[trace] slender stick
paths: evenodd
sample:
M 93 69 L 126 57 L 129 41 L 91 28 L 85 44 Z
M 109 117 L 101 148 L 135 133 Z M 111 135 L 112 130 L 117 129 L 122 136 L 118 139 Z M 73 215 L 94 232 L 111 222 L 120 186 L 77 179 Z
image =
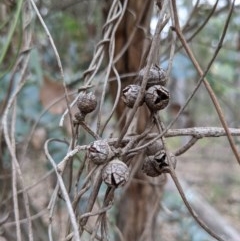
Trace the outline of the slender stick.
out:
M 54 169 L 57 176 L 58 182 L 62 192 L 68 211 L 69 216 L 72 224 L 74 235 L 75 241 L 81 241 L 79 233 L 77 221 L 73 210 L 70 198 L 67 191 L 62 177 L 59 173 L 57 167 L 48 150 L 48 144 L 54 139 L 50 139 L 46 141 L 44 147 L 45 153 L 48 159 L 52 165 Z
M 187 143 L 176 151 L 174 153 L 175 156 L 179 156 L 184 153 L 192 147 L 192 146 L 200 139 L 194 136 L 187 142 Z
M 178 179 L 174 170 L 170 167 L 169 170 L 170 176 L 171 174 L 172 180 L 173 180 L 184 203 L 190 213 L 197 223 L 209 234 L 217 240 L 220 241 L 227 241 L 221 237 L 210 229 L 202 220 L 200 220 L 198 216 L 192 208 L 187 199 L 183 189 Z
M 217 98 L 208 81 L 205 77 L 204 77 L 203 82 L 215 107 L 222 125 L 225 130 L 226 131 L 228 140 L 234 154 L 239 164 L 240 164 L 240 156 L 230 132 L 226 121 L 224 115 Z M 179 24 L 177 9 L 175 0 L 172 0 L 172 4 L 175 22 L 175 25 L 174 30 L 175 30 L 177 34 L 179 39 L 192 62 L 200 76 L 204 76 L 204 74 L 203 70 L 201 68 L 188 44 L 183 35 Z M 209 66 L 213 63 L 219 52 L 226 34 L 227 29 L 229 24 L 232 13 L 234 8 L 235 0 L 233 0 L 227 19 L 224 26 L 223 32 L 212 60 L 210 61 Z
M 62 81 L 63 84 L 65 97 L 68 111 L 71 125 L 71 131 L 73 137 L 74 135 L 73 120 L 72 114 L 70 110 L 70 102 L 68 92 L 66 85 L 65 80 L 63 69 L 60 57 L 58 51 L 56 47 L 53 39 L 42 17 L 34 1 L 35 0 L 30 0 L 33 7 L 44 29 L 49 39 L 51 45 L 53 49 L 57 62 L 59 68 Z
M 128 129 L 131 122 L 136 112 L 140 102 L 142 99 L 144 95 L 147 84 L 149 72 L 152 64 L 153 64 L 153 60 L 156 54 L 156 50 L 159 44 L 159 36 L 162 30 L 166 23 L 167 22 L 163 21 L 163 17 L 160 13 L 157 25 L 150 49 L 148 57 L 144 75 L 143 76 L 143 80 L 141 85 L 141 89 L 139 93 L 135 103 L 132 109 L 129 114 L 128 118 L 119 136 L 119 141 L 118 139 L 117 146 L 121 143 L 121 142 Z M 165 7 L 167 6 L 165 3 Z

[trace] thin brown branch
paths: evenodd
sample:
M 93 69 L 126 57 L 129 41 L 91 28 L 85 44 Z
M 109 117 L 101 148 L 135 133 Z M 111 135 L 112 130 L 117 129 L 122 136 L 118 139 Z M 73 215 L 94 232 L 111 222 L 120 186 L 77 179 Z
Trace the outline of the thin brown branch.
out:
M 200 1 L 201 0 L 197 0 L 191 11 L 187 20 L 182 29 L 183 33 L 185 29 L 188 28 L 190 23 L 194 16 L 196 16 L 197 10 L 198 12 L 198 8 Z
M 225 136 L 227 135 L 225 129 L 217 127 L 194 127 L 194 128 L 174 129 L 165 130 L 160 134 L 156 134 L 156 133 L 148 135 L 149 140 L 150 141 L 142 145 L 132 149 L 128 151 L 128 154 L 134 152 L 136 152 L 142 150 L 152 143 L 160 138 L 164 135 L 166 137 L 186 136 L 194 136 L 198 138 L 211 137 L 216 137 Z M 229 128 L 229 130 L 232 136 L 240 136 L 240 129 L 236 128 Z M 124 141 L 130 141 L 130 138 L 125 137 L 127 138 L 124 138 Z M 117 139 L 110 139 L 112 141 Z
M 46 141 L 44 147 L 45 153 L 47 157 L 54 169 L 57 176 L 58 182 L 62 192 L 68 211 L 72 226 L 73 227 L 74 237 L 76 241 L 81 241 L 79 234 L 78 226 L 77 224 L 76 217 L 75 217 L 71 202 L 63 180 L 61 175 L 60 175 L 58 171 L 57 166 L 51 156 L 48 150 L 48 144 L 55 139 L 50 139 Z
M 92 137 L 97 140 L 100 139 L 100 136 L 92 130 L 88 124 L 84 121 L 82 121 L 78 123 L 92 136 Z
M 46 33 L 54 52 L 57 62 L 60 72 L 60 74 L 64 89 L 64 93 L 66 101 L 66 103 L 69 115 L 71 126 L 71 131 L 73 137 L 74 135 L 73 120 L 72 113 L 70 107 L 70 103 L 69 96 L 65 80 L 63 69 L 60 57 L 58 51 L 56 47 L 53 39 L 40 13 L 34 1 L 32 0 L 30 0 L 33 7 Z
M 199 33 L 207 24 L 213 15 L 215 11 L 219 1 L 220 0 L 216 0 L 216 1 L 210 12 L 201 25 L 191 34 L 192 35 L 185 40 L 188 42 L 189 42 L 193 40 Z M 185 29 L 186 31 L 187 22 L 184 27 L 183 25 L 182 32 L 186 33 Z M 176 49 L 176 52 L 179 52 L 183 47 L 182 45 L 180 46 Z M 223 9 L 227 8 L 225 7 L 221 8 Z M 189 33 L 189 28 L 187 29 L 188 31 Z M 167 47 L 166 50 L 168 49 Z M 214 16 L 216 16 L 215 14 Z M 218 12 L 219 14 L 219 11 Z M 193 29 L 193 26 L 192 27 Z
M 25 188 L 17 191 L 17 195 L 19 195 L 30 190 L 40 184 L 41 184 L 41 182 L 50 177 L 50 175 L 55 171 L 52 169 L 36 181 L 30 185 L 23 187 Z M 4 203 L 11 199 L 13 197 L 11 196 L 9 197 L 2 202 L 3 203 Z
M 109 205 L 98 210 L 93 212 L 85 213 L 82 215 L 81 215 L 79 219 L 80 219 L 81 222 L 81 219 L 88 217 L 95 216 L 105 213 L 107 211 L 112 208 L 112 204 Z
M 13 181 L 14 185 L 17 185 L 16 179 L 18 174 L 20 182 L 22 189 L 24 189 L 24 181 L 22 173 L 17 157 L 16 153 L 15 138 L 14 134 L 15 130 L 15 127 L 14 127 L 16 119 L 13 114 L 13 119 L 11 123 L 11 136 L 10 138 L 8 127 L 8 117 L 11 107 L 14 106 L 15 101 L 19 92 L 20 92 L 23 87 L 25 83 L 25 77 L 28 63 L 29 59 L 29 52 L 24 60 L 24 61 L 19 80 L 19 82 L 11 97 L 8 101 L 8 103 L 2 117 L 2 124 L 3 128 L 4 136 L 8 149 L 10 153 L 11 159 L 13 163 L 12 166 L 14 173 L 13 171 L 14 176 L 15 176 Z M 30 214 L 28 197 L 27 192 L 24 191 L 23 194 L 24 204 L 29 222 L 28 221 L 29 235 L 29 239 L 32 240 L 32 233 L 31 229 L 32 229 L 30 218 Z M 17 215 L 18 210 L 17 197 L 17 189 L 13 186 L 13 191 L 14 191 L 13 195 L 15 198 L 16 203 L 14 205 L 14 209 L 16 217 L 17 219 L 18 217 L 18 213 Z M 20 233 L 20 227 L 18 223 L 19 222 L 16 223 L 17 229 L 17 236 L 18 240 L 21 240 Z
M 237 150 L 236 146 L 229 130 L 228 125 L 225 119 L 224 115 L 217 98 L 214 92 L 207 79 L 204 76 L 203 81 L 203 82 L 215 107 L 222 125 L 225 130 L 226 131 L 228 140 L 234 154 L 239 164 L 240 164 L 240 156 Z M 173 11 L 174 13 L 175 25 L 174 29 L 175 29 L 179 39 L 192 62 L 196 69 L 198 73 L 201 77 L 205 75 L 202 69 L 196 59 L 192 51 L 184 37 L 181 30 L 179 23 L 177 9 L 175 0 L 172 0 Z M 213 57 L 209 64 L 207 70 L 211 65 L 217 56 L 221 48 L 223 41 L 225 37 L 232 13 L 234 8 L 235 0 L 231 3 L 231 7 L 227 17 L 221 37 Z
M 46 208 L 42 210 L 35 214 L 30 216 L 31 221 L 33 221 L 39 218 L 40 218 L 48 213 L 47 209 Z M 12 222 L 7 222 L 3 224 L 3 227 L 6 228 L 16 225 L 16 221 Z M 24 224 L 28 223 L 28 219 L 26 217 L 25 219 L 21 219 L 19 220 L 19 224 Z
M 117 77 L 116 71 L 117 72 L 114 66 L 113 59 L 114 61 L 115 43 L 115 34 L 120 23 L 125 13 L 128 1 L 124 1 L 123 6 L 119 1 L 117 6 L 118 6 L 114 12 L 114 16 L 112 17 L 116 18 L 116 21 L 112 29 L 110 37 L 110 41 L 108 51 L 109 59 L 106 74 L 104 79 L 104 85 L 101 98 L 99 110 L 98 114 L 97 131 L 101 136 L 103 132 L 103 131 L 115 110 L 117 106 L 118 101 L 120 97 L 121 83 L 121 82 L 118 76 L 117 80 L 117 90 L 118 88 L 117 94 L 114 105 L 106 122 L 103 126 L 102 130 L 100 130 L 101 123 L 102 111 L 104 101 L 107 89 L 108 80 L 110 75 L 111 70 L 112 68 Z M 109 20 L 106 24 L 105 26 L 108 26 L 111 21 Z
M 100 167 L 96 175 L 95 179 L 93 183 L 93 189 L 88 199 L 88 202 L 87 207 L 84 213 L 88 212 L 92 212 L 91 211 L 95 202 L 100 189 L 100 187 L 102 183 L 102 178 L 101 171 L 102 167 Z M 88 218 L 89 217 L 86 217 L 82 219 L 80 223 L 81 226 L 85 226 L 87 222 Z
M 198 28 L 187 40 L 187 42 L 191 41 L 206 25 L 209 21 L 213 15 L 215 11 L 218 4 L 219 0 L 216 0 L 216 1 L 209 14 L 204 21 Z
M 198 138 L 211 137 L 216 137 L 225 136 L 227 135 L 225 129 L 220 127 L 194 127 L 192 128 L 174 129 L 172 129 L 168 130 L 165 136 L 167 137 L 182 136 L 193 136 Z M 232 136 L 239 136 L 240 134 L 240 128 L 229 128 L 229 130 Z
M 147 63 L 145 68 L 145 72 L 143 76 L 143 80 L 141 85 L 141 89 L 139 93 L 135 103 L 132 109 L 129 113 L 129 115 L 124 127 L 123 128 L 119 136 L 119 141 L 118 139 L 117 146 L 121 143 L 121 142 L 128 129 L 131 122 L 136 112 L 140 102 L 142 99 L 144 95 L 148 79 L 147 77 L 149 74 L 150 68 L 153 63 L 154 60 L 156 55 L 156 51 L 158 47 L 159 43 L 159 36 L 163 28 L 166 24 L 165 20 L 163 20 L 163 16 L 162 11 L 160 15 L 159 13 L 159 17 L 157 25 L 153 38 L 149 53 L 147 60 Z M 165 7 L 167 6 L 165 3 Z
M 176 151 L 174 153 L 175 156 L 178 156 L 184 153 L 190 149 L 199 139 L 200 138 L 198 138 L 194 136 L 195 137 L 193 137 L 183 146 Z
M 174 170 L 170 166 L 169 170 L 170 176 L 171 174 L 172 180 L 173 180 L 184 203 L 190 213 L 195 220 L 206 232 L 217 240 L 220 241 L 227 241 L 221 237 L 210 229 L 202 220 L 200 220 L 198 216 L 192 208 L 187 199 L 183 189 L 178 179 Z

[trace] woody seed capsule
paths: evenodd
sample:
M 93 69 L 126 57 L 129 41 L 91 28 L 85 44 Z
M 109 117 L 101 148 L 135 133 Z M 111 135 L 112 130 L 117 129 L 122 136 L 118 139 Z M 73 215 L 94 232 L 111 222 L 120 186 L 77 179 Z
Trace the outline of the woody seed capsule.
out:
M 97 165 L 99 165 L 105 163 L 108 159 L 111 151 L 110 147 L 107 142 L 108 141 L 102 140 L 99 140 L 92 142 L 88 150 L 88 156 L 91 161 Z
M 147 156 L 144 161 L 142 168 L 143 173 L 144 173 L 149 176 L 154 177 L 159 176 L 161 174 L 155 167 L 153 163 L 154 161 L 154 156 Z
M 147 146 L 146 151 L 146 155 L 149 156 L 155 155 L 157 153 L 162 149 L 163 149 L 162 144 L 163 143 L 159 140 L 156 141 Z
M 128 181 L 129 175 L 129 170 L 128 166 L 117 158 L 115 158 L 106 165 L 102 172 L 102 180 L 109 186 L 117 188 L 117 187 L 122 186 Z
M 154 85 L 147 90 L 145 94 L 145 101 L 147 105 L 151 111 L 158 111 L 165 108 L 168 105 L 170 97 L 169 91 L 164 87 L 160 85 Z
M 130 108 L 134 108 L 133 107 L 136 101 L 138 95 L 141 89 L 142 88 L 138 85 L 129 85 L 123 89 L 122 92 L 122 99 L 125 104 Z M 141 106 L 143 103 L 143 99 L 140 103 Z
M 97 103 L 96 96 L 91 92 L 89 93 L 80 93 L 79 98 L 78 96 L 77 104 L 78 108 L 83 114 L 87 114 L 91 112 L 96 109 Z
M 150 68 L 148 77 L 146 89 L 154 85 L 160 85 L 165 86 L 167 82 L 167 76 L 165 70 L 159 66 L 155 64 Z M 140 85 L 141 85 L 146 69 L 146 67 L 142 68 L 144 69 L 141 69 L 138 75 L 138 80 Z

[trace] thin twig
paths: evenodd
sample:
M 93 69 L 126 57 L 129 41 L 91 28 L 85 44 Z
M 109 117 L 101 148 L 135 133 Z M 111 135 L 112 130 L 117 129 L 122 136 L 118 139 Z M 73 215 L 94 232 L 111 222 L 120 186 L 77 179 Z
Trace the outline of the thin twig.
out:
M 136 100 L 134 105 L 132 109 L 129 113 L 128 119 L 126 121 L 125 125 L 122 130 L 119 136 L 119 141 L 118 139 L 117 146 L 121 143 L 121 142 L 128 129 L 131 122 L 136 112 L 140 102 L 142 99 L 144 95 L 147 84 L 148 78 L 149 73 L 151 65 L 153 64 L 153 60 L 156 54 L 156 50 L 158 46 L 159 42 L 159 35 L 161 31 L 165 25 L 166 24 L 163 20 L 163 18 L 162 14 L 159 14 L 159 17 L 157 25 L 150 49 L 145 70 L 143 77 L 143 80 L 141 84 L 141 89 Z
M 52 169 L 36 181 L 33 183 L 29 185 L 24 187 L 24 188 L 17 191 L 17 195 L 19 195 L 30 190 L 40 184 L 41 184 L 41 182 L 48 178 L 54 171 L 53 169 Z M 1 200 L 1 204 L 5 204 L 14 197 L 12 196 L 14 195 L 9 195 L 7 198 L 2 201 Z
M 169 151 L 164 137 L 162 137 L 162 141 L 164 150 L 165 150 L 168 163 L 168 167 L 165 169 L 169 170 L 169 172 L 175 184 L 184 203 L 192 216 L 203 229 L 210 235 L 220 241 L 221 241 L 225 240 L 223 239 L 209 228 L 207 226 L 204 222 L 202 222 L 191 207 L 185 195 L 184 191 L 181 186 L 176 175 L 173 164 L 171 161 L 171 159 Z M 157 126 L 160 132 L 162 132 L 164 128 L 162 122 L 161 124 L 160 118 L 156 115 L 155 114 L 155 118 Z
M 43 216 L 48 213 L 47 209 L 45 207 L 44 209 L 35 214 L 30 217 L 31 221 L 33 221 L 37 219 L 42 217 Z M 7 222 L 3 224 L 2 224 L 4 228 L 8 228 L 14 225 L 16 225 L 16 221 L 12 222 Z M 28 223 L 28 219 L 26 217 L 25 219 L 21 219 L 19 220 L 19 224 L 23 224 Z
M 128 36 L 128 40 L 122 48 L 120 52 L 114 57 L 114 61 L 113 62 L 114 64 L 118 62 L 119 60 L 127 50 L 132 42 L 136 33 L 136 32 L 140 27 L 140 23 L 141 25 L 142 18 L 146 12 L 146 8 L 151 4 L 151 0 L 143 1 L 144 7 L 141 8 L 141 13 L 137 16 L 138 18 L 136 22 L 135 26 L 131 32 L 129 38 Z M 133 12 L 131 11 L 132 12 L 128 11 L 133 15 L 135 19 L 136 17 Z M 131 73 L 126 74 L 128 75 Z M 122 80 L 122 75 L 121 78 Z
M 63 180 L 61 175 L 59 174 L 57 166 L 51 156 L 48 150 L 48 144 L 52 141 L 54 140 L 50 139 L 46 141 L 44 147 L 45 153 L 47 157 L 54 169 L 57 176 L 58 182 L 67 207 L 69 216 L 72 224 L 74 235 L 75 240 L 77 241 L 81 241 L 78 228 L 76 217 L 75 217 L 71 202 Z
M 85 213 L 87 212 L 91 212 L 92 209 L 95 202 L 100 189 L 100 187 L 102 183 L 102 176 L 101 171 L 103 167 L 100 166 L 99 168 L 100 169 L 95 172 L 97 173 L 93 183 L 93 189 L 88 199 L 88 203 L 87 207 L 85 211 Z M 88 218 L 89 217 L 86 217 L 81 220 L 80 224 L 82 227 L 86 225 Z
M 188 201 L 186 197 L 183 189 L 178 179 L 174 170 L 170 168 L 169 170 L 170 170 L 169 172 L 173 180 L 184 203 L 190 213 L 195 220 L 206 232 L 217 240 L 220 241 L 227 241 L 221 237 L 213 231 L 201 220 L 200 220 L 198 216 L 192 208 Z
M 30 0 L 35 11 L 46 33 L 49 39 L 51 45 L 53 49 L 57 62 L 60 72 L 61 79 L 63 84 L 65 97 L 70 120 L 71 126 L 71 130 L 72 136 L 74 135 L 73 120 L 73 119 L 70 107 L 70 102 L 67 88 L 64 75 L 63 69 L 60 57 L 58 51 L 56 47 L 53 39 L 42 17 L 34 1 L 35 0 Z
M 39 115 L 36 119 L 36 120 L 32 126 L 30 133 L 28 136 L 28 137 L 24 145 L 23 150 L 23 156 L 25 156 L 28 149 L 29 144 L 31 140 L 35 130 L 44 114 L 48 112 L 48 110 L 56 104 L 58 103 L 66 97 L 64 95 L 60 97 L 52 100 L 50 104 L 47 105 L 44 109 Z M 69 93 L 69 95 L 73 95 L 77 93 L 77 91 L 72 91 L 74 92 Z
M 190 13 L 188 18 L 183 27 L 182 28 L 183 33 L 185 29 L 189 27 L 191 21 L 196 14 L 196 12 L 197 12 L 200 1 L 201 0 L 197 0 L 191 11 L 191 13 Z M 171 4 L 170 6 L 172 7 Z
M 95 171 L 96 171 L 97 167 L 96 165 L 88 174 L 85 179 L 84 179 L 81 187 L 79 191 L 79 192 L 74 195 L 74 199 L 72 203 L 72 205 L 75 212 L 78 203 L 81 197 L 91 186 L 90 179 Z
M 96 140 L 100 139 L 100 136 L 92 130 L 88 124 L 84 121 L 81 121 L 79 124 L 94 138 Z
M 81 151 L 87 150 L 88 148 L 88 146 L 84 145 L 82 146 L 77 146 L 72 150 L 68 152 L 61 162 L 59 162 L 57 166 L 58 172 L 60 174 L 62 174 L 66 166 L 68 160 L 72 158 L 75 155 Z
M 12 183 L 13 201 L 14 215 L 15 219 L 16 231 L 17 241 L 21 241 L 21 230 L 20 225 L 19 208 L 18 202 L 17 187 L 17 173 L 16 169 L 15 162 L 12 162 Z
M 166 134 L 166 133 L 173 125 L 178 119 L 181 114 L 190 102 L 193 97 L 197 91 L 205 77 L 214 61 L 216 57 L 216 52 L 210 61 L 205 71 L 201 76 L 197 83 L 196 87 L 194 89 L 191 94 L 186 101 L 179 111 L 176 116 L 169 124 L 161 134 L 160 134 L 149 142 L 130 151 L 138 151 L 147 147 L 147 145 L 149 145 L 153 143 L 157 140 L 159 139 Z M 228 24 L 229 23 L 225 24 L 224 29 L 222 34 L 220 43 L 222 42 L 226 33 L 226 29 L 228 25 Z M 229 138 L 230 135 L 230 139 L 232 139 L 231 134 L 229 131 L 229 128 L 224 128 L 226 133 Z M 228 16 L 228 21 L 230 18 L 230 14 Z M 232 8 L 230 12 L 231 14 Z M 176 8 L 175 9 L 176 11 Z M 176 13 L 175 14 L 176 16 Z
M 53 241 L 54 240 L 53 237 L 52 227 L 53 217 L 54 208 L 57 198 L 59 188 L 59 184 L 58 182 L 53 192 L 50 200 L 48 205 L 49 215 L 48 232 L 49 241 Z
M 204 21 L 198 28 L 187 40 L 187 42 L 190 42 L 196 35 L 197 37 L 197 35 L 204 27 L 209 21 L 212 16 L 214 13 L 218 4 L 219 0 L 216 0 L 216 1 L 211 10 L 209 14 Z
M 193 136 L 187 143 L 176 151 L 174 153 L 175 156 L 177 156 L 181 155 L 191 148 L 191 147 L 200 139 L 195 136 Z
M 117 72 L 115 68 L 114 67 L 113 63 L 115 48 L 115 34 L 120 23 L 124 15 L 127 5 L 128 1 L 124 1 L 123 7 L 119 0 L 118 4 L 118 8 L 120 9 L 116 9 L 114 14 L 115 18 L 118 18 L 112 29 L 111 34 L 109 48 L 108 50 L 109 56 L 108 66 L 107 69 L 104 84 L 102 94 L 98 116 L 97 133 L 102 134 L 115 109 L 116 109 L 117 103 L 119 99 L 120 95 L 121 83 L 121 81 L 119 81 L 119 77 L 117 78 L 118 88 L 117 94 L 113 108 L 110 113 L 110 115 L 107 119 L 106 123 L 103 126 L 102 130 L 100 130 L 101 122 L 101 116 L 102 111 L 103 103 L 107 89 L 107 85 L 110 74 L 111 69 L 113 69 L 115 74 Z M 118 74 L 115 75 L 118 76 Z
M 14 161 L 13 167 L 15 168 L 16 172 L 19 176 L 20 184 L 23 190 L 24 188 L 24 181 L 22 173 L 16 156 L 15 144 L 15 138 L 11 131 L 11 139 L 10 139 L 8 131 L 8 116 L 9 112 L 15 101 L 18 94 L 21 90 L 25 83 L 25 76 L 28 64 L 29 58 L 29 52 L 26 56 L 20 75 L 19 82 L 15 90 L 12 94 L 11 98 L 9 100 L 5 110 L 3 114 L 2 121 L 3 130 L 6 143 L 10 153 L 12 160 L 13 163 Z M 24 191 L 23 194 L 24 203 L 26 210 L 27 217 L 29 221 L 28 223 L 29 233 L 29 239 L 32 240 L 32 233 L 31 229 L 32 229 L 30 218 L 30 214 L 28 197 L 27 192 Z M 15 121 L 15 119 L 12 120 L 12 125 L 14 125 Z M 17 232 L 19 237 L 19 229 Z M 17 193 L 13 194 L 17 196 Z M 18 222 L 16 225 L 18 226 Z M 12 129 L 14 128 L 13 126 Z M 15 184 L 15 179 L 14 182 Z
M 228 127 L 228 125 L 226 121 L 223 113 L 217 98 L 214 92 L 207 79 L 204 77 L 203 82 L 215 107 L 222 125 L 225 130 L 226 131 L 228 140 L 234 154 L 239 164 L 240 164 L 240 156 L 237 149 Z M 172 0 L 173 11 L 174 13 L 175 25 L 174 29 L 175 29 L 179 39 L 196 69 L 198 73 L 201 77 L 205 75 L 203 71 L 200 66 L 193 54 L 193 53 L 185 39 L 180 28 L 175 0 Z M 234 8 L 235 0 L 232 1 L 231 7 L 226 20 L 222 34 L 215 52 L 209 64 L 210 67 L 220 50 L 227 31 L 231 16 Z
M 225 136 L 227 135 L 225 129 L 217 127 L 194 127 L 194 128 L 174 129 L 169 129 L 165 128 L 165 130 L 160 134 L 153 133 L 148 135 L 149 141 L 146 143 L 133 149 L 129 150 L 127 154 L 135 152 L 137 152 L 146 148 L 146 147 L 162 137 L 163 136 L 167 137 L 186 136 L 195 136 L 196 138 L 211 137 L 216 137 Z M 238 128 L 229 128 L 229 130 L 232 136 L 239 136 L 240 134 L 240 129 Z M 127 138 L 124 138 L 124 141 L 130 141 L 130 138 L 125 137 Z M 116 137 L 114 140 L 114 138 L 110 140 L 112 141 L 116 141 Z
M 103 131 L 104 131 L 112 116 L 114 112 L 115 111 L 120 98 L 121 90 L 121 80 L 117 71 L 114 65 L 113 64 L 112 69 L 116 77 L 117 83 L 117 94 L 114 102 L 113 107 L 103 126 L 100 132 L 101 137 L 103 133 Z
M 79 220 L 80 218 L 80 220 L 87 217 L 96 216 L 106 212 L 107 211 L 112 208 L 112 204 L 109 205 L 98 210 L 93 212 L 85 213 L 84 214 L 80 216 Z

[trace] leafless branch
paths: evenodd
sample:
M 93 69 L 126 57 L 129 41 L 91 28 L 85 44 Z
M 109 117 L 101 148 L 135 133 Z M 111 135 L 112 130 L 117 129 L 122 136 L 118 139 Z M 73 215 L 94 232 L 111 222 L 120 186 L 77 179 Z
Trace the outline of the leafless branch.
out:
M 173 12 L 174 12 L 175 26 L 174 28 L 177 34 L 180 41 L 182 42 L 183 46 L 192 62 L 200 76 L 201 76 L 203 82 L 214 104 L 216 110 L 218 114 L 220 120 L 227 134 L 227 137 L 233 152 L 239 164 L 240 164 L 240 157 L 233 139 L 230 132 L 229 131 L 228 126 L 218 100 L 214 92 L 207 79 L 205 78 L 206 74 L 210 68 L 211 65 L 217 56 L 220 50 L 227 31 L 231 16 L 234 8 L 235 0 L 232 3 L 227 18 L 225 22 L 224 28 L 220 39 L 216 50 L 205 72 L 202 70 L 199 64 L 194 56 L 192 51 L 185 39 L 183 34 L 182 33 L 179 23 L 177 9 L 175 0 L 172 0 Z

